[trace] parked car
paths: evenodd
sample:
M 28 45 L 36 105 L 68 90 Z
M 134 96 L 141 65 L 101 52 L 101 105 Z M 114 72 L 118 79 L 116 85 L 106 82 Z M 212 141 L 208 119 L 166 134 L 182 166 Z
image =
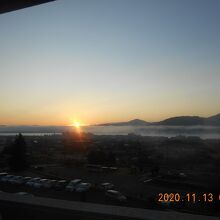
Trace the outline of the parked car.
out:
M 40 180 L 36 181 L 35 182 L 33 185 L 34 188 L 39 188 L 37 189 L 41 188 L 44 188 L 44 184 L 49 180 L 47 179 L 38 179 Z
M 1 172 L 0 175 L 0 180 L 1 182 L 1 178 L 9 174 L 6 172 Z
M 10 178 L 5 182 L 12 184 L 13 184 L 16 179 L 18 178 L 18 176 L 14 176 Z
M 15 177 L 13 176 L 15 175 L 5 175 L 7 176 L 3 176 L 1 179 L 2 184 L 3 183 L 7 183 L 10 179 L 11 178 Z
M 31 177 L 24 177 L 23 180 L 23 184 L 26 184 L 30 179 L 31 181 Z
M 56 190 L 60 190 L 64 188 L 65 188 L 66 184 L 67 186 L 67 181 L 65 180 L 60 180 L 58 181 L 57 181 L 54 187 Z
M 79 183 L 76 188 L 75 191 L 78 192 L 84 192 L 89 191 L 92 185 L 90 184 L 92 183 Z
M 55 184 L 56 185 L 58 181 L 56 180 L 50 180 L 51 188 L 55 188 Z
M 10 178 L 8 182 L 12 184 L 14 184 L 19 185 L 23 183 L 24 179 L 22 176 L 15 176 L 12 178 Z
M 83 181 L 80 179 L 73 179 L 75 180 L 71 180 L 65 188 L 65 190 L 71 192 L 75 191 L 76 188 L 78 184 L 79 184 Z
M 26 181 L 25 177 L 21 176 L 16 180 L 16 184 L 19 185 L 24 184 Z
M 53 180 L 47 179 L 49 180 L 45 181 L 43 187 L 47 189 L 53 188 L 55 185 L 57 181 L 58 180 Z
M 114 185 L 111 183 L 105 182 L 107 183 L 103 183 L 100 185 L 100 189 L 103 191 L 114 189 Z
M 118 191 L 114 190 L 107 190 L 105 194 L 107 198 L 109 198 L 113 200 L 115 200 L 121 202 L 125 202 L 127 199 L 123 194 Z
M 36 182 L 40 180 L 40 178 L 38 177 L 34 178 L 33 178 L 28 181 L 27 181 L 25 185 L 28 186 L 32 187 Z
M 44 188 L 48 189 L 53 187 L 57 181 L 55 180 L 45 179 L 41 179 L 40 182 L 42 188 Z

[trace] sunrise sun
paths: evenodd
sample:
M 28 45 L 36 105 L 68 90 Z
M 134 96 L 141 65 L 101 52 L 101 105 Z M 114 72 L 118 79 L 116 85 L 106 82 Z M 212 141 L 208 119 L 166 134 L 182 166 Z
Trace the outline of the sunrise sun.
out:
M 80 128 L 81 127 L 81 123 L 77 121 L 76 121 L 71 125 L 77 128 Z

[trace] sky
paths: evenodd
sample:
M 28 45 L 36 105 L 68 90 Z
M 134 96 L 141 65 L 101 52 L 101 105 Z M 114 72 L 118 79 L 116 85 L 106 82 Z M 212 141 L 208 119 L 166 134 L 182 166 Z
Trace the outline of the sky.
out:
M 188 115 L 210 116 L 220 112 L 220 0 L 59 0 L 52 2 L 0 15 L 0 124 L 11 125 L 69 125 L 77 121 L 83 124 L 94 124 L 106 122 L 127 121 L 135 118 L 139 118 L 150 122 L 157 121 L 173 116 Z

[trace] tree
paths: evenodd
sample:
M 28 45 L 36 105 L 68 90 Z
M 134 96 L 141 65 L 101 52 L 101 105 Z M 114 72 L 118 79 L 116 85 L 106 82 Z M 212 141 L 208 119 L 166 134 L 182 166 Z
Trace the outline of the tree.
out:
M 24 137 L 23 138 L 22 134 L 18 134 L 20 135 L 17 135 L 11 148 L 11 155 L 9 161 L 9 165 L 11 170 L 16 171 L 20 171 L 25 169 L 26 167 L 27 169 L 27 162 L 26 147 L 26 143 Z

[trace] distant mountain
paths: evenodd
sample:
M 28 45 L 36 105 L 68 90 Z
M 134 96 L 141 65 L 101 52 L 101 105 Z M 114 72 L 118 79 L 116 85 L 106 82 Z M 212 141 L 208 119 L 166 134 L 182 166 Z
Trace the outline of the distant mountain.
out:
M 138 126 L 157 125 L 177 126 L 196 126 L 198 125 L 203 126 L 201 125 L 208 126 L 220 126 L 220 114 L 218 114 L 213 116 L 205 118 L 206 117 L 192 116 L 183 116 L 173 117 L 157 122 L 150 123 L 143 120 L 137 119 L 132 120 L 127 122 L 122 122 L 110 123 L 100 124 L 98 125 L 105 126 Z
M 175 117 L 169 118 L 159 122 L 158 122 L 154 124 L 161 125 L 170 125 L 175 126 L 179 125 L 184 126 L 188 126 L 203 125 L 204 123 L 204 118 L 196 116 L 178 116 L 180 117 Z
M 121 122 L 111 123 L 99 124 L 99 126 L 143 126 L 150 125 L 150 123 L 143 120 L 137 119 L 133 119 L 135 120 L 131 120 L 127 122 Z
M 220 126 L 220 114 L 219 114 L 212 116 L 205 119 L 205 123 L 209 125 L 218 126 Z
M 220 113 L 218 114 L 207 118 L 207 119 L 212 120 L 220 120 Z
M 153 124 L 157 125 L 161 125 L 178 126 L 194 126 L 198 125 L 213 126 L 220 126 L 220 114 L 217 114 L 217 115 L 206 118 L 205 117 L 193 116 L 185 116 L 175 117 L 169 118 L 159 122 Z

